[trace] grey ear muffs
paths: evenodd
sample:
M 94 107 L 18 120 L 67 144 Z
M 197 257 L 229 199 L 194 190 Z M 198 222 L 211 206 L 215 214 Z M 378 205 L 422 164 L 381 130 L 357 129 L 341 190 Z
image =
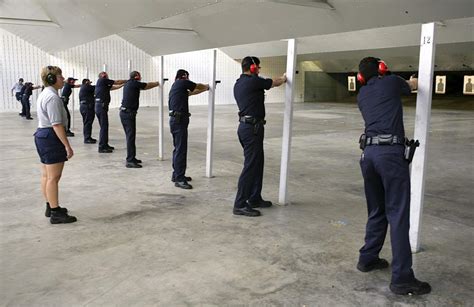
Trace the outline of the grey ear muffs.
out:
M 55 75 L 50 72 L 50 73 L 47 74 L 46 79 L 47 83 L 50 85 L 54 85 L 56 83 L 57 79 L 56 75 Z M 54 67 L 52 66 L 47 66 L 48 70 L 52 71 Z

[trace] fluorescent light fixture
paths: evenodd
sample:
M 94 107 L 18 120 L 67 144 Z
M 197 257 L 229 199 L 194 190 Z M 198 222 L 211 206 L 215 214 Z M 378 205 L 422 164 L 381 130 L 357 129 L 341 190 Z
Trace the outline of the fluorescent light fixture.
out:
M 148 32 L 159 32 L 169 34 L 183 34 L 194 35 L 198 35 L 198 33 L 192 29 L 172 28 L 159 27 L 143 26 L 139 26 L 130 30 L 133 30 L 131 31 Z
M 269 2 L 279 3 L 282 4 L 300 6 L 318 8 L 324 9 L 335 10 L 333 6 L 329 4 L 327 0 L 266 0 Z
M 18 18 L 0 17 L 0 24 L 24 25 L 31 26 L 39 26 L 60 27 L 58 24 L 50 20 L 29 19 Z

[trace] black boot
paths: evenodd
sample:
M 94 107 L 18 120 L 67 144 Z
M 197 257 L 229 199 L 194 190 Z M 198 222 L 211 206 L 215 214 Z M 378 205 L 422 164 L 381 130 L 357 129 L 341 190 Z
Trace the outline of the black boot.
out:
M 77 218 L 73 216 L 68 215 L 68 213 L 66 213 L 60 210 L 52 210 L 51 213 L 50 223 L 53 224 L 69 223 L 73 223 L 77 221 Z
M 369 272 L 373 270 L 378 270 L 386 268 L 390 265 L 389 264 L 387 260 L 380 258 L 377 259 L 367 264 L 362 264 L 360 261 L 357 265 L 357 269 L 362 272 Z
M 391 283 L 390 286 L 390 290 L 394 293 L 400 295 L 420 295 L 427 294 L 431 292 L 431 287 L 429 283 L 420 281 L 415 278 L 414 281 L 410 282 L 411 283 L 395 284 Z
M 45 215 L 46 217 L 50 217 L 51 215 L 51 208 L 49 202 L 47 202 L 46 205 Z M 66 213 L 68 212 L 67 208 L 59 207 L 58 205 L 59 210 L 60 210 Z

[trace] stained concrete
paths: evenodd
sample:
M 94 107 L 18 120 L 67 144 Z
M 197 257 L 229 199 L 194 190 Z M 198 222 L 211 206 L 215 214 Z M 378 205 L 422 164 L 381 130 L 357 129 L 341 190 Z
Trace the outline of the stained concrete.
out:
M 414 269 L 419 279 L 429 281 L 434 289 L 431 294 L 419 297 L 398 297 L 389 291 L 390 270 L 363 274 L 355 269 L 359 249 L 363 242 L 366 212 L 363 184 L 358 164 L 359 152 L 357 140 L 362 128 L 361 116 L 353 103 L 296 104 L 289 184 L 291 204 L 262 210 L 264 216 L 257 218 L 234 217 L 231 212 L 237 181 L 243 162 L 242 151 L 236 135 L 236 106 L 216 106 L 214 179 L 205 178 L 206 106 L 193 107 L 189 132 L 188 175 L 193 177 L 194 190 L 180 190 L 170 183 L 172 149 L 168 126 L 165 133 L 166 161 L 157 161 L 157 108 L 142 108 L 138 114 L 137 155 L 143 162 L 144 169 L 128 169 L 124 168 L 125 140 L 116 109 L 110 111 L 110 144 L 117 147 L 113 154 L 98 154 L 96 146 L 82 144 L 80 116 L 76 111 L 76 137 L 70 138 L 76 155 L 67 163 L 60 185 L 60 203 L 80 220 L 75 224 L 51 226 L 45 217 L 39 183 L 40 167 L 32 136 L 37 121 L 22 120 L 15 114 L 0 114 L 1 173 L 0 258 L 0 306 L 152 306 L 238 305 L 259 306 L 472 306 L 474 302 L 473 261 L 473 201 L 474 197 L 473 154 L 474 111 L 459 109 L 433 109 L 429 143 L 425 203 L 421 237 L 423 251 L 414 255 Z M 278 190 L 283 104 L 267 104 L 265 155 L 264 198 L 277 202 Z M 413 135 L 414 107 L 408 105 L 405 109 L 407 135 Z M 390 245 L 387 241 L 381 256 L 391 260 Z M 98 126 L 95 121 L 93 135 L 98 136 Z

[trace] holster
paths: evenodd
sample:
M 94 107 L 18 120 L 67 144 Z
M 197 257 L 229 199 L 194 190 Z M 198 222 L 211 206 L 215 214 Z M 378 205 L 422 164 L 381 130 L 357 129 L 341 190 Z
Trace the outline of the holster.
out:
M 411 140 L 405 139 L 405 148 L 404 157 L 407 162 L 408 160 L 408 163 L 411 163 L 413 159 L 416 149 L 420 144 L 418 140 L 414 140 L 414 139 Z
M 359 139 L 359 148 L 362 150 L 364 150 L 366 146 L 366 134 L 364 133 L 363 135 L 362 133 Z

